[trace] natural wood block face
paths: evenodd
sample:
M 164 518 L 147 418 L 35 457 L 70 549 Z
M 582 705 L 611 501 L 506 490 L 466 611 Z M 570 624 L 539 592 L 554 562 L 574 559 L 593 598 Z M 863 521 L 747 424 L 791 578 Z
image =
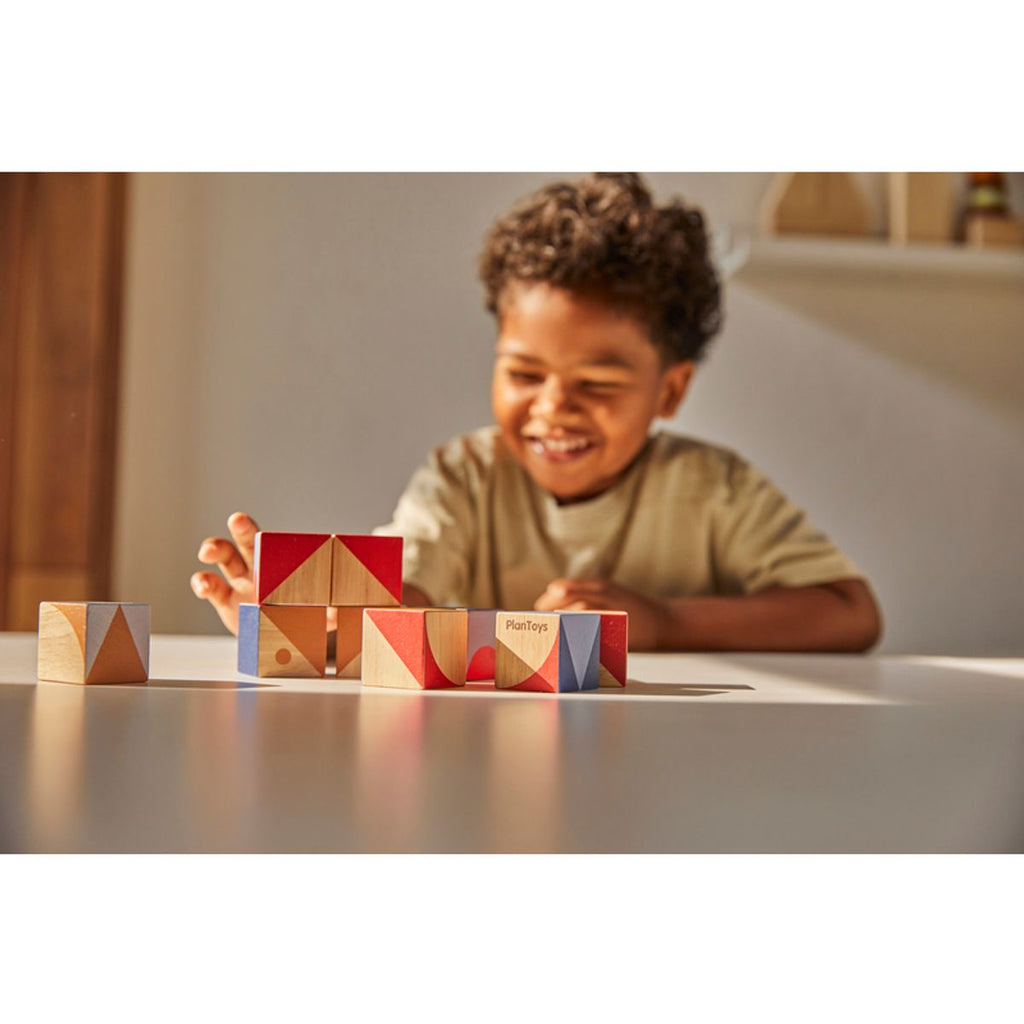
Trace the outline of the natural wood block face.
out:
M 562 612 L 542 613 L 501 611 L 497 616 L 495 683 L 498 688 L 547 692 L 573 692 L 598 689 L 601 618 L 599 614 L 587 612 Z
M 359 607 L 337 607 L 336 611 L 338 616 L 338 623 L 336 643 L 336 674 L 339 678 L 356 679 L 361 677 L 363 608 Z
M 496 609 L 469 609 L 467 613 L 468 617 L 467 667 L 466 676 L 467 680 L 494 679 L 495 672 Z
M 326 607 L 318 606 L 241 604 L 239 608 L 238 671 L 261 678 L 280 677 L 289 678 L 317 678 L 325 676 L 327 657 L 327 634 Z
M 601 622 L 599 667 L 598 674 L 600 687 L 625 687 L 627 678 L 628 626 L 628 613 L 621 611 L 599 611 Z
M 413 689 L 433 689 L 464 686 L 466 676 L 468 617 L 465 609 L 427 609 L 367 608 L 363 615 L 362 681 L 364 685 Z
M 894 172 L 889 174 L 889 237 L 892 242 L 943 243 L 952 241 L 956 209 L 955 180 L 953 174 L 926 172 Z
M 149 658 L 150 610 L 149 604 L 105 602 L 42 602 L 39 607 L 38 656 L 38 678 L 42 680 L 92 684 L 145 682 L 148 678 Z
M 329 605 L 357 607 L 401 605 L 402 599 L 402 556 L 403 540 L 399 537 L 351 535 L 334 535 L 332 539 L 333 559 Z
M 256 603 L 278 605 L 330 605 L 331 592 L 332 544 L 331 534 L 297 533 L 261 531 L 256 534 L 254 561 L 254 582 Z

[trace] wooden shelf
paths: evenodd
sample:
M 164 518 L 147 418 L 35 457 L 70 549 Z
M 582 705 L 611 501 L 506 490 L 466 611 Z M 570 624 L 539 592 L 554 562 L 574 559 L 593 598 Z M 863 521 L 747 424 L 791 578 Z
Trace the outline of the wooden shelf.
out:
M 820 275 L 891 279 L 907 277 L 930 277 L 952 282 L 956 280 L 1024 285 L 1024 249 L 973 249 L 958 245 L 892 244 L 882 239 L 826 239 L 811 237 L 769 237 L 737 232 L 725 232 L 714 239 L 715 260 L 723 277 L 741 282 L 757 278 Z

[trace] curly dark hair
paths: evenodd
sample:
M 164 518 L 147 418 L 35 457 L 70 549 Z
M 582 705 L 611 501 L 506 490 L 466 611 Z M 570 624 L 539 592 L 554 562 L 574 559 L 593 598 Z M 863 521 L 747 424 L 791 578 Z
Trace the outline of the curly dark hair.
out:
M 719 280 L 708 254 L 708 240 L 701 211 L 678 200 L 657 207 L 640 175 L 629 173 L 594 173 L 575 183 L 553 183 L 527 196 L 490 227 L 479 263 L 479 273 L 486 290 L 486 306 L 499 318 L 517 284 L 546 283 L 635 315 L 643 324 L 666 363 L 700 359 L 708 342 L 722 325 Z

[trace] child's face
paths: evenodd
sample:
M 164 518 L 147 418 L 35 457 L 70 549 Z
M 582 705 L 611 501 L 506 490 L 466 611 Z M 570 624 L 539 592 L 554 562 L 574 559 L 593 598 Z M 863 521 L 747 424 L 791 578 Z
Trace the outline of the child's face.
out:
M 492 389 L 493 411 L 508 449 L 538 485 L 564 502 L 593 497 L 612 486 L 643 448 L 654 418 L 673 415 L 685 393 L 694 365 L 688 361 L 664 367 L 659 353 L 638 321 L 600 304 L 547 285 L 521 286 L 501 317 Z

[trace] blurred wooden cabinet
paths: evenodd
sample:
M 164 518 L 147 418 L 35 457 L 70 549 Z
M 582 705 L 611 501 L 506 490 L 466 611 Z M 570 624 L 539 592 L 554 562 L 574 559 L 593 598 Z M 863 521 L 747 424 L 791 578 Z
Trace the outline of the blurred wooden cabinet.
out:
M 35 630 L 39 600 L 107 599 L 110 591 L 126 186 L 123 174 L 17 173 L 0 175 L 0 629 Z

